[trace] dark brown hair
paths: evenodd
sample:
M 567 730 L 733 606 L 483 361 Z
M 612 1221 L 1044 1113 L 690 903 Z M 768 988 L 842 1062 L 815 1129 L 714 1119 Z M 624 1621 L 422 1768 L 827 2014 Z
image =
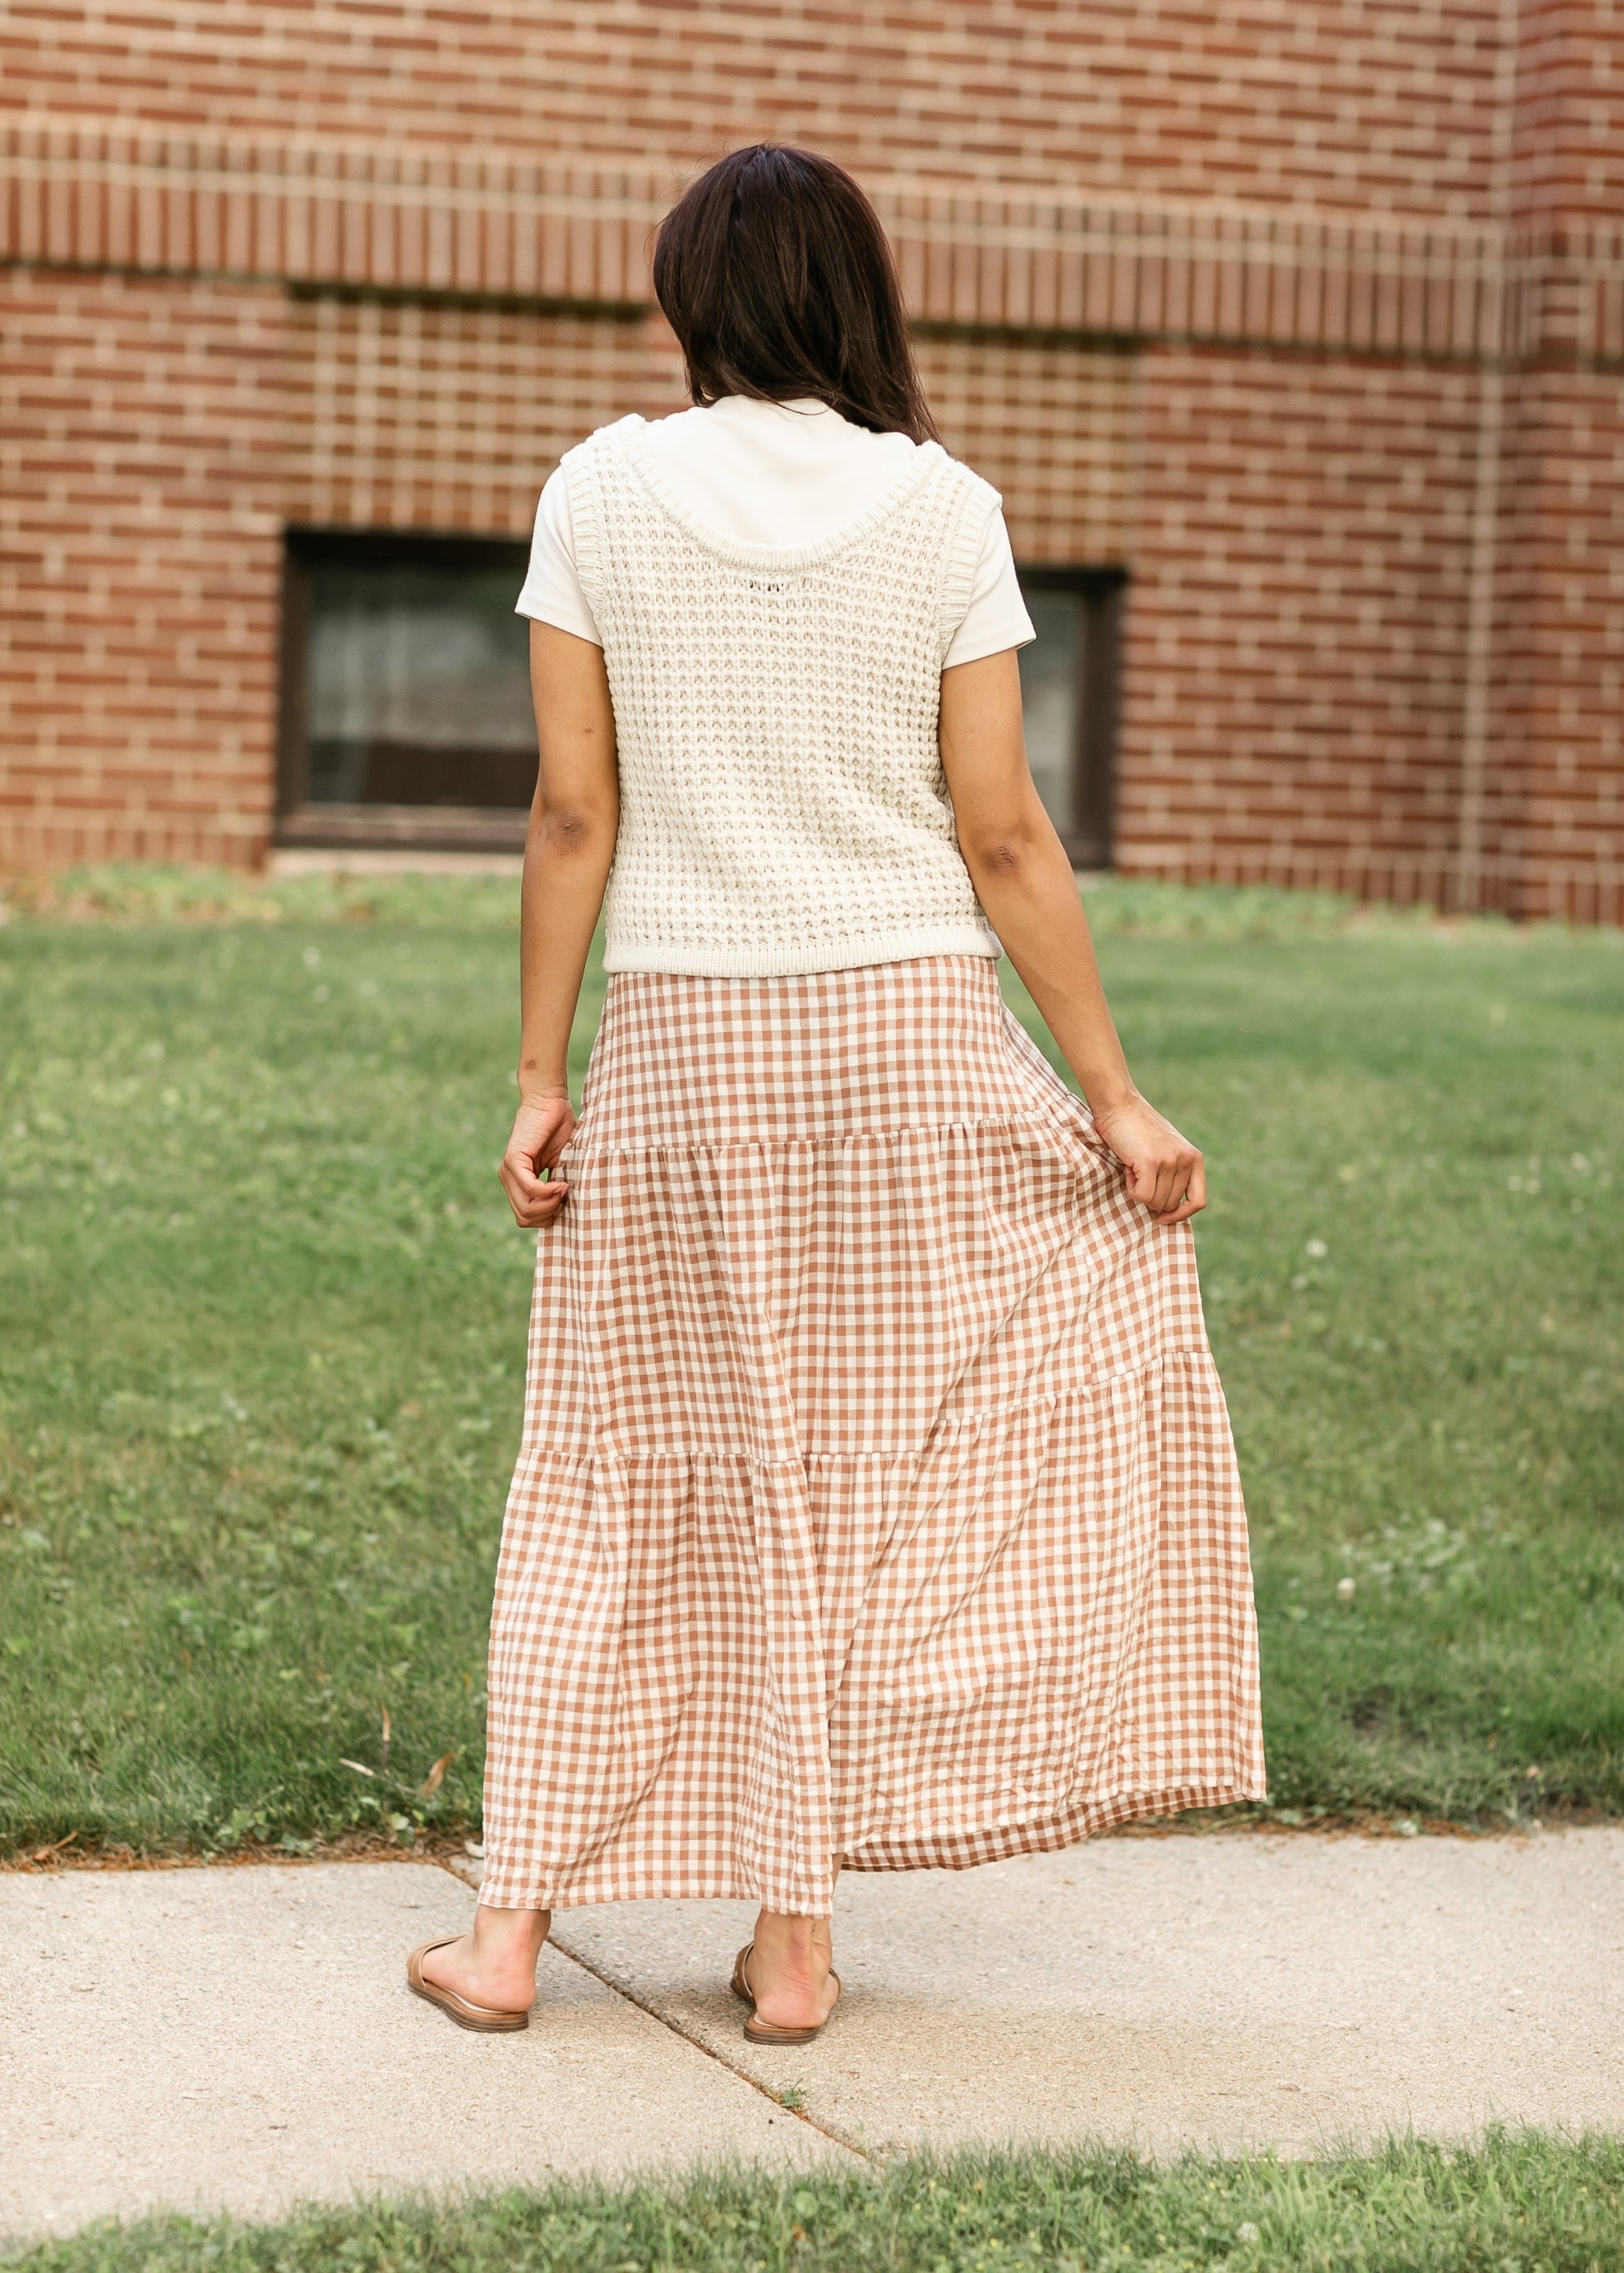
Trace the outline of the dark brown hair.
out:
M 916 443 L 937 435 L 915 368 L 893 256 L 879 217 L 855 180 L 827 157 L 792 146 L 760 144 L 730 154 L 694 183 L 660 225 L 652 263 L 655 294 L 683 349 L 692 401 L 702 407 L 733 394 L 769 401 L 816 397 L 861 428 L 908 434 Z

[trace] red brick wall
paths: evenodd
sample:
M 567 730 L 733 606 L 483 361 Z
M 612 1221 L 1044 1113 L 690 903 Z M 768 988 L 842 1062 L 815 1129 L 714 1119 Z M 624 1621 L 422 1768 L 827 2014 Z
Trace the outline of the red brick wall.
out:
M 1616 377 L 1556 369 L 1521 375 L 1508 392 L 1505 486 L 1500 503 L 1490 739 L 1484 792 L 1484 836 L 1490 872 L 1506 878 L 1503 904 L 1520 916 L 1624 923 L 1624 409 Z
M 1127 350 L 1050 342 L 927 336 L 917 343 L 921 373 L 947 447 L 973 464 L 1001 491 L 1013 547 L 1023 564 L 1117 564 L 1132 557 L 1138 411 L 1137 357 Z
M 528 535 L 538 490 L 565 449 L 592 428 L 635 409 L 656 416 L 686 402 L 674 343 L 658 318 L 451 306 L 357 296 L 306 295 L 292 304 L 285 399 L 288 428 L 287 519 L 312 525 Z M 948 446 L 974 463 L 1001 490 L 1014 545 L 1027 562 L 1116 562 L 1130 556 L 1136 456 L 1136 357 L 1124 349 L 929 335 L 918 342 L 921 373 Z
M 501 0 L 432 9 L 354 0 L 176 0 L 139 12 L 55 0 L 49 8 L 15 10 L 0 30 L 0 84 L 11 106 L 245 135 L 268 133 L 549 155 L 662 159 L 676 172 L 734 142 L 771 135 L 811 142 L 870 173 L 1127 191 L 1137 198 L 1237 196 L 1467 219 L 1491 209 L 1500 0 L 1413 0 L 1400 9 L 1355 0 L 991 0 L 991 5 L 897 0 L 880 11 L 847 0 L 810 12 L 796 0 L 733 0 L 729 6 L 676 6 L 667 0 Z
M 1538 258 L 1534 279 L 1522 294 L 1516 357 L 1505 379 L 1482 811 L 1486 861 L 1502 878 L 1502 902 L 1517 914 L 1624 923 L 1624 11 L 1613 0 L 1522 0 L 1516 55 L 1517 101 L 1511 117 L 1508 194 L 1514 243 Z
M 1511 163 L 1510 188 L 1519 216 L 1618 221 L 1624 214 L 1624 18 L 1616 0 L 1522 0 L 1517 13 L 1515 104 L 1508 122 Z
M 651 412 L 680 406 L 671 399 L 666 357 L 650 340 L 650 324 L 636 311 L 619 318 L 322 296 L 297 300 L 292 310 L 287 392 L 289 474 L 284 506 L 289 521 L 320 526 L 529 535 L 539 488 L 564 451 L 593 428 L 635 409 Z
M 1003 489 L 1019 555 L 1033 562 L 1121 563 L 1130 570 L 1120 808 L 1124 860 L 1172 874 L 1274 878 L 1624 921 L 1618 581 L 1624 551 L 1624 8 L 1620 0 L 1251 0 L 1192 11 L 1183 0 L 1033 0 L 807 11 L 791 1 L 454 0 L 185 0 L 145 14 L 56 0 L 0 15 L 0 865 L 117 852 L 255 858 L 271 813 L 279 536 L 285 523 L 522 533 L 558 452 L 602 419 L 673 401 L 670 344 L 648 307 L 647 239 L 674 185 L 722 146 L 768 132 L 813 142 L 859 168 L 893 228 L 944 436 Z
M 1479 383 L 1474 371 L 1166 349 L 1143 357 L 1140 496 L 1127 617 L 1117 851 L 1125 866 L 1163 874 L 1332 886 L 1383 896 L 1452 898 Z
M 86 858 L 253 859 L 263 848 L 272 804 L 281 559 L 282 383 L 288 317 L 284 296 L 267 286 L 0 269 L 0 863 L 13 868 L 59 865 Z

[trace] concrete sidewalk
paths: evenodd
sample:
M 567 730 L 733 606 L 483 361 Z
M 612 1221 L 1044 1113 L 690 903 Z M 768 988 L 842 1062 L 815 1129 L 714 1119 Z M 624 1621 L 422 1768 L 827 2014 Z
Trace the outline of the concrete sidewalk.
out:
M 676 2167 L 708 2157 L 861 2167 L 860 2150 L 965 2140 L 1129 2138 L 1157 2149 L 1274 2142 L 1291 2152 L 1402 2127 L 1460 2136 L 1492 2116 L 1552 2126 L 1617 2127 L 1624 2102 L 1624 1829 L 1473 1842 L 1231 1835 L 1116 1841 L 961 1875 L 851 1876 L 842 1881 L 836 1939 L 846 2000 L 817 2045 L 785 2052 L 748 2047 L 725 1979 L 752 1913 L 735 1904 L 646 1904 L 560 1914 L 531 2029 L 496 2039 L 461 2033 L 403 1989 L 406 1948 L 465 1923 L 473 1898 L 447 1871 L 424 1863 L 0 1875 L 0 2232 L 13 2238 L 164 2205 L 270 2216 L 303 2199 Z M 769 2097 L 793 2084 L 804 2094 L 804 2118 Z
M 839 1885 L 835 1939 L 846 2007 L 815 2049 L 777 2052 L 746 2045 L 725 1981 L 754 1913 L 741 1905 L 649 1903 L 560 1914 L 554 1940 L 751 2076 L 804 2086 L 807 2112 L 833 2134 L 871 2149 L 1001 2138 L 1058 2141 L 1090 2134 L 1169 2150 L 1272 2142 L 1295 2153 L 1399 2129 L 1461 2136 L 1492 2118 L 1550 2127 L 1624 2127 L 1624 1829 L 1597 1829 L 1521 1839 L 1397 1841 L 1266 1834 L 1116 1840 L 965 1873 L 848 1874 Z
M 416 1943 L 464 1928 L 475 1906 L 472 1893 L 436 1865 L 337 1864 L 0 1877 L 0 2236 L 65 2231 L 94 2217 L 170 2206 L 270 2217 L 302 2200 L 601 2174 L 713 2156 L 782 2162 L 847 2153 L 556 1952 L 544 1957 L 539 2022 L 523 2033 L 484 2038 L 456 2029 L 404 1988 L 403 1957 Z

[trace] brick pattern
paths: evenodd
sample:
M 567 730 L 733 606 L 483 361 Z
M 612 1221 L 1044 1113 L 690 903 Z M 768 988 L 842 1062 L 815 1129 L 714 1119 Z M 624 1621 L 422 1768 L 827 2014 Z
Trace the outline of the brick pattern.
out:
M 11 259 L 270 277 L 298 282 L 497 294 L 590 303 L 646 300 L 649 234 L 670 202 L 677 177 L 671 166 L 555 165 L 478 149 L 353 145 L 285 133 L 256 139 L 199 131 L 133 130 L 94 119 L 0 116 L 0 251 Z
M 282 381 L 288 315 L 283 295 L 271 288 L 0 269 L 0 866 L 13 870 L 112 857 L 252 860 L 265 844 L 272 801 L 281 553 Z
M 731 144 L 768 134 L 816 144 L 868 175 L 1106 191 L 1198 200 L 1228 197 L 1461 221 L 1492 218 L 1502 0 L 1410 0 L 1402 9 L 1347 0 L 1138 0 L 1131 10 L 1109 0 L 893 0 L 882 11 L 845 0 L 810 11 L 798 0 L 677 7 L 660 0 L 506 0 L 431 8 L 400 0 L 167 0 L 163 8 L 126 11 L 94 0 L 57 0 L 0 19 L 0 101 L 15 111 L 224 136 L 237 146 L 260 137 L 532 159 L 560 151 L 590 161 L 700 163 Z
M 1001 491 L 1016 555 L 1027 564 L 1097 565 L 1122 563 L 1133 556 L 1137 357 L 1128 351 L 929 334 L 917 341 L 921 374 L 948 448 L 971 463 Z
M 313 296 L 293 304 L 287 387 L 287 518 L 305 525 L 528 535 L 538 491 L 565 449 L 595 426 L 635 409 L 656 416 L 684 404 L 680 361 L 664 325 L 653 320 L 380 300 L 369 296 Z M 948 446 L 1000 488 L 1019 557 L 1031 563 L 1121 562 L 1132 552 L 1135 358 L 1129 351 L 929 335 L 918 342 L 921 373 Z
M 684 405 L 680 362 L 665 326 L 654 320 L 379 300 L 369 296 L 312 296 L 293 305 L 287 389 L 289 520 L 306 525 L 528 535 L 537 492 L 563 451 L 595 426 L 635 409 L 654 416 Z M 1120 562 L 1132 546 L 1135 357 L 1128 351 L 929 334 L 918 342 L 921 373 L 948 446 L 999 487 L 1019 558 L 1032 563 Z
M 1514 914 L 1624 925 L 1624 409 L 1616 381 L 1593 372 L 1556 370 L 1522 374 L 1510 386 L 1507 414 L 1506 476 L 1500 499 L 1495 635 L 1489 711 L 1493 723 L 1485 787 L 1485 841 L 1492 870 L 1507 879 L 1502 901 Z
M 1519 0 L 1515 48 L 1516 99 L 1510 122 L 1512 191 L 1520 218 L 1598 225 L 1616 236 L 1624 209 L 1624 10 L 1616 0 Z
M 643 320 L 325 296 L 295 302 L 289 341 L 288 519 L 304 525 L 528 535 L 539 488 L 564 450 L 593 427 L 634 409 L 650 410 L 669 389 L 669 366 Z
M 1532 274 L 1505 395 L 1496 516 L 1492 623 L 1482 799 L 1485 851 L 1503 879 L 1501 901 L 1516 914 L 1624 924 L 1624 7 L 1616 0 L 1520 0 L 1515 101 L 1507 121 L 1511 232 Z
M 304 283 L 520 296 L 565 303 L 646 304 L 650 236 L 679 180 L 670 164 L 561 167 L 500 155 L 132 131 L 93 123 L 0 119 L 0 257 L 55 263 L 272 277 Z M 894 239 L 909 304 L 922 321 L 1108 334 L 1166 335 L 1445 355 L 1498 352 L 1506 323 L 1538 330 L 1552 250 L 1544 234 L 1520 240 L 1513 315 L 1501 231 L 1487 225 L 1425 223 L 1400 215 L 1345 215 L 1238 202 L 936 184 L 883 173 L 866 176 Z M 1613 292 L 1624 276 L 1624 251 L 1613 236 L 1597 233 L 1562 255 L 1582 296 Z
M 1143 356 L 1139 521 L 1127 619 L 1118 853 L 1129 869 L 1240 882 L 1308 883 L 1405 899 L 1455 900 L 1461 731 L 1481 382 L 1477 372 L 1163 349 Z
M 1118 563 L 1130 570 L 1121 812 L 1124 859 L 1170 874 L 1262 877 L 1620 921 L 1620 567 L 1624 556 L 1624 0 L 1303 0 L 1053 6 L 1024 0 L 808 13 L 793 0 L 672 9 L 662 0 L 191 0 L 133 18 L 93 0 L 0 11 L 0 864 L 126 853 L 253 859 L 270 815 L 281 529 L 287 523 L 521 534 L 559 450 L 604 418 L 678 399 L 673 346 L 647 304 L 649 231 L 686 174 L 727 144 L 770 132 L 818 144 L 862 172 L 893 231 L 945 438 L 1004 491 L 1019 554 L 1030 562 Z

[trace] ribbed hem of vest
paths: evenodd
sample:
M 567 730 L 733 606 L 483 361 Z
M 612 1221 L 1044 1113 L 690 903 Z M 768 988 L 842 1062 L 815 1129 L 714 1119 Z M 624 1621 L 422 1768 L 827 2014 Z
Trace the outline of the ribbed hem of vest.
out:
M 604 958 L 605 973 L 643 972 L 721 977 L 761 977 L 804 974 L 943 955 L 970 955 L 995 958 L 1003 956 L 1002 944 L 988 926 L 974 922 L 956 922 L 801 943 L 720 948 L 673 943 L 608 943 Z

